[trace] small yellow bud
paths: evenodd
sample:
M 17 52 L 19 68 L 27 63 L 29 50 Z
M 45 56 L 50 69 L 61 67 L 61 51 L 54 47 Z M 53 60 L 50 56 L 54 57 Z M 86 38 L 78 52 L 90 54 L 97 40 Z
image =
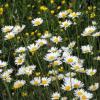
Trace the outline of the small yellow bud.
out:
M 0 11 L 0 15 L 4 14 L 3 13 L 3 8 L 1 6 Z
M 54 0 L 51 0 L 50 3 L 53 4 L 54 2 Z
M 36 72 L 36 76 L 40 76 L 41 73 L 40 72 Z
M 34 5 L 32 5 L 32 8 L 34 8 Z
M 65 4 L 66 3 L 65 0 L 64 0 L 60 3 Z
M 37 36 L 41 36 L 41 33 L 37 33 Z
M 20 94 L 24 97 L 28 95 L 26 92 L 23 92 Z
M 30 16 L 29 15 L 28 20 L 32 20 L 32 17 Z
M 29 33 L 25 33 L 26 36 L 29 36 Z
M 31 35 L 34 35 L 34 32 L 31 32 Z
M 5 5 L 5 8 L 8 8 L 9 6 L 9 4 L 7 2 Z
M 62 6 L 58 6 L 57 9 L 59 10 L 61 7 Z
M 27 6 L 28 8 L 32 6 L 30 5 L 29 3 Z
M 54 10 L 51 10 L 51 14 L 54 14 Z
M 17 38 L 19 41 L 20 37 L 20 36 L 18 36 Z

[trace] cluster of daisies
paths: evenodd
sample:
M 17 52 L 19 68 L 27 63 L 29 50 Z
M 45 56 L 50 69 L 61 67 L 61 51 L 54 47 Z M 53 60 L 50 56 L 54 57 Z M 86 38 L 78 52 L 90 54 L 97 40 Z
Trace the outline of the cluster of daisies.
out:
M 76 23 L 74 20 L 78 18 L 79 18 L 79 17 L 81 14 L 81 12 L 74 12 L 70 9 L 67 9 L 69 10 L 59 12 L 58 17 L 59 19 L 63 19 L 65 20 L 60 22 L 60 27 L 65 29 L 65 30 L 73 24 L 74 26 Z
M 5 32 L 5 40 L 9 40 L 15 37 L 18 33 L 22 32 L 25 27 L 25 25 L 20 26 L 20 25 L 11 26 L 9 25 L 10 26 L 5 26 L 1 29 L 4 34 Z
M 96 91 L 99 87 L 99 83 L 95 82 L 89 86 L 87 90 L 84 89 L 88 86 L 86 86 L 82 79 L 77 77 L 77 74 L 81 74 L 79 76 L 80 78 L 83 73 L 83 77 L 85 73 L 87 77 L 92 76 L 89 78 L 94 77 L 97 71 L 97 69 L 90 67 L 92 68 L 86 68 L 84 65 L 85 59 L 81 59 L 73 53 L 75 45 L 76 47 L 76 42 L 72 41 L 66 46 L 61 45 L 62 41 L 63 43 L 63 38 L 59 35 L 54 35 L 47 31 L 40 37 L 40 38 L 35 40 L 33 43 L 23 46 L 18 47 L 14 50 L 15 56 L 14 61 L 12 61 L 16 64 L 11 68 L 7 68 L 9 64 L 8 63 L 7 61 L 0 60 L 0 78 L 6 83 L 13 83 L 12 88 L 12 89 L 17 90 L 22 87 L 27 86 L 27 84 L 29 84 L 34 87 L 41 87 L 46 88 L 51 86 L 56 80 L 58 91 L 52 91 L 51 95 L 51 99 L 54 100 L 69 100 L 67 96 L 68 95 L 62 96 L 62 92 L 66 93 L 70 92 L 74 92 L 71 94 L 73 95 L 72 100 L 88 100 L 92 99 L 94 95 L 93 95 L 92 91 Z M 62 11 L 57 15 L 58 19 L 63 19 L 66 21 L 61 21 L 60 24 L 60 28 L 64 28 L 65 30 L 73 24 L 77 24 L 73 20 L 80 17 L 79 16 L 83 14 L 80 12 L 74 12 L 71 10 L 65 10 L 67 11 Z M 1 29 L 4 34 L 4 41 L 9 40 L 13 38 L 19 33 L 20 33 L 24 30 L 25 26 L 25 25 L 19 26 L 21 25 L 17 25 L 13 26 L 5 26 Z M 86 36 L 91 36 L 96 37 L 100 36 L 100 31 L 97 32 L 95 24 L 94 26 L 90 26 L 86 27 L 82 34 L 79 35 Z M 27 61 L 27 56 L 29 56 L 31 60 L 33 56 L 36 60 L 40 58 L 37 58 L 37 53 L 41 52 L 43 52 L 46 54 L 42 56 L 42 60 L 48 64 L 44 66 L 37 61 L 40 64 L 35 65 L 33 61 L 31 65 L 30 63 L 31 62 Z M 82 45 L 81 47 L 81 51 L 83 54 L 88 53 L 93 53 L 93 46 L 88 44 L 86 45 Z M 37 27 L 43 24 L 43 22 L 44 22 L 42 18 L 36 18 L 32 20 L 32 23 L 33 27 Z M 41 67 L 40 69 L 41 70 L 43 75 L 35 75 L 35 73 L 39 70 L 39 66 Z M 47 67 L 48 71 L 47 70 L 47 74 L 43 74 L 43 69 L 42 67 Z M 43 51 L 39 51 L 40 49 L 45 47 L 47 49 Z M 93 58 L 96 60 L 100 60 L 100 56 Z M 27 77 L 28 75 L 28 81 L 27 79 L 25 80 L 26 75 Z M 0 54 L 2 54 L 2 50 L 1 52 Z M 16 78 L 16 80 L 13 79 Z

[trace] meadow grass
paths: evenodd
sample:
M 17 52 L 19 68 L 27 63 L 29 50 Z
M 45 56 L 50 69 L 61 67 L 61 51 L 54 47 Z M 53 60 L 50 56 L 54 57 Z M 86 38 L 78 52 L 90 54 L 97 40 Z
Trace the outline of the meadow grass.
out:
M 99 28 L 100 22 L 100 0 L 0 0 L 0 59 L 0 99 L 3 100 L 100 100 L 100 92 L 99 88 L 100 78 L 99 79 L 100 73 L 100 41 L 100 26 Z M 77 91 L 82 91 L 80 96 Z

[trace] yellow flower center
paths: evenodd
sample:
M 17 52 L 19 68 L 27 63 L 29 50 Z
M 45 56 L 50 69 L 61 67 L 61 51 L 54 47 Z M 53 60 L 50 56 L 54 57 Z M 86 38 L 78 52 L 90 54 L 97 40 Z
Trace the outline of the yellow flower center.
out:
M 18 59 L 18 63 L 22 63 L 24 61 L 22 59 Z
M 79 84 L 74 84 L 74 88 L 78 88 L 79 86 Z
M 82 97 L 82 100 L 87 100 L 87 98 L 84 94 Z
M 8 28 L 6 28 L 5 31 L 8 32 L 11 30 Z
M 76 94 L 78 94 L 78 96 L 82 96 L 83 93 L 80 91 Z
M 37 24 L 37 26 L 41 24 L 41 22 L 40 21 L 36 21 L 35 24 L 36 26 Z
M 54 98 L 53 96 L 54 100 L 58 100 L 59 98 L 59 96 L 54 96 Z
M 42 80 L 42 84 L 47 84 L 47 80 Z
M 30 51 L 31 52 L 35 52 L 37 49 L 37 47 L 33 47 Z
M 92 71 L 91 70 L 90 75 L 94 75 L 94 72 Z
M 23 86 L 21 85 L 23 84 L 19 83 L 15 85 L 14 84 L 14 89 L 18 89 L 19 88 Z
M 79 66 L 75 66 L 76 71 L 77 70 L 81 68 Z
M 58 65 L 58 62 L 56 61 L 55 60 L 53 64 L 54 66 Z
M 71 86 L 66 86 L 65 89 L 66 91 L 70 91 L 71 90 Z
M 62 13 L 62 17 L 66 17 L 66 14 L 64 13 Z
M 15 36 L 10 34 L 8 36 L 7 34 L 7 39 L 11 39 Z
M 72 57 L 71 59 L 70 57 L 67 61 L 68 63 L 72 63 L 73 61 Z
M 38 81 L 34 81 L 34 84 L 37 85 L 38 85 Z
M 66 21 L 64 24 L 64 27 L 68 27 L 69 25 Z
M 57 43 L 58 42 L 58 38 L 55 38 L 54 41 L 55 42 Z
M 73 18 L 74 17 L 77 17 L 77 14 L 76 13 L 72 13 Z
M 54 60 L 54 56 L 50 56 L 49 59 L 50 60 Z

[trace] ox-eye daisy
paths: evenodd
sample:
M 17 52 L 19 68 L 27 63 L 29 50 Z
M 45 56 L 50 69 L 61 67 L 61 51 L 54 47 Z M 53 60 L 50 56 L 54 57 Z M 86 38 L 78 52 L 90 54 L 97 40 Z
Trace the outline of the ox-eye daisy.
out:
M 7 82 L 11 82 L 12 78 L 11 79 L 11 74 L 13 71 L 13 69 L 7 69 L 7 70 L 3 72 L 0 76 L 0 79 L 1 77 L 3 81 Z
M 15 58 L 15 64 L 18 65 L 22 65 L 24 63 L 25 59 L 25 54 L 21 54 L 23 55 L 19 55 L 19 56 Z
M 99 83 L 96 83 L 92 84 L 91 87 L 90 85 L 88 90 L 92 91 L 96 91 L 99 87 Z
M 78 62 L 78 58 L 75 56 L 68 56 L 64 58 L 64 62 L 68 64 L 74 64 Z
M 73 12 L 69 14 L 69 17 L 75 19 L 73 18 L 79 17 L 80 14 L 81 16 L 81 12 Z
M 22 67 L 18 69 L 18 71 L 16 75 L 25 75 L 25 74 L 29 76 L 29 74 L 30 76 L 35 69 L 37 67 L 35 65 L 31 65 L 26 67 L 24 66 L 22 66 Z
M 62 38 L 59 36 L 52 36 L 54 37 L 50 38 L 51 41 L 57 44 L 60 42 L 62 42 Z
M 43 39 L 38 39 L 37 41 L 36 39 L 36 44 L 40 46 L 42 46 L 46 44 L 47 44 L 47 40 Z
M 74 95 L 79 98 L 81 99 L 79 100 L 90 100 L 93 96 L 93 94 L 88 92 L 83 89 L 78 89 L 77 91 L 76 89 Z
M 9 40 L 15 37 L 15 34 L 12 32 L 10 32 L 5 35 L 5 40 Z
M 47 61 L 51 61 L 50 62 L 55 60 L 61 55 L 57 52 L 53 52 L 55 53 L 50 53 L 46 54 L 45 58 L 43 58 Z
M 29 51 L 32 53 L 36 52 L 39 48 L 40 46 L 37 44 L 33 44 L 35 43 L 31 44 L 28 46 Z
M 42 24 L 43 23 L 43 19 L 41 18 L 37 18 L 33 20 L 32 21 L 33 26 L 38 26 Z
M 19 26 L 21 25 L 15 25 L 12 31 L 14 34 L 17 34 L 23 31 L 25 27 L 25 25 Z
M 2 68 L 6 66 L 7 66 L 7 62 L 3 61 L 0 60 L 0 68 Z
M 85 46 L 81 46 L 82 53 L 91 53 L 92 52 L 93 46 L 89 45 L 83 45 Z
M 100 36 L 100 32 L 97 32 L 92 35 L 94 37 L 99 37 Z
M 41 81 L 41 85 L 45 86 L 49 86 L 49 85 L 51 82 L 51 78 L 43 77 L 42 77 Z
M 60 27 L 65 29 L 66 31 L 66 28 L 71 27 L 69 26 L 73 23 L 69 20 L 67 20 L 63 22 L 60 24 Z
M 90 35 L 96 31 L 96 27 L 94 26 L 88 26 L 88 28 L 87 26 L 81 35 L 84 36 L 92 36 Z
M 90 76 L 96 75 L 94 74 L 98 71 L 95 69 L 91 69 L 93 68 L 89 69 L 86 69 L 86 74 Z
M 13 89 L 17 89 L 20 88 L 25 85 L 26 81 L 24 80 L 16 80 L 18 81 L 14 82 Z
M 60 13 L 59 11 L 58 18 L 66 18 L 68 13 L 67 11 L 61 11 Z
M 10 32 L 13 28 L 15 26 L 4 26 L 3 28 L 2 26 L 2 30 L 1 28 L 2 32 L 7 33 L 5 32 Z
M 34 79 L 30 81 L 30 84 L 37 86 L 39 86 L 41 82 L 41 81 L 40 77 L 34 77 Z
M 52 98 L 50 99 L 55 100 L 59 100 L 60 98 L 60 93 L 56 92 L 52 94 Z
M 17 53 L 21 53 L 25 52 L 26 48 L 24 47 L 20 47 L 16 49 L 15 52 Z

